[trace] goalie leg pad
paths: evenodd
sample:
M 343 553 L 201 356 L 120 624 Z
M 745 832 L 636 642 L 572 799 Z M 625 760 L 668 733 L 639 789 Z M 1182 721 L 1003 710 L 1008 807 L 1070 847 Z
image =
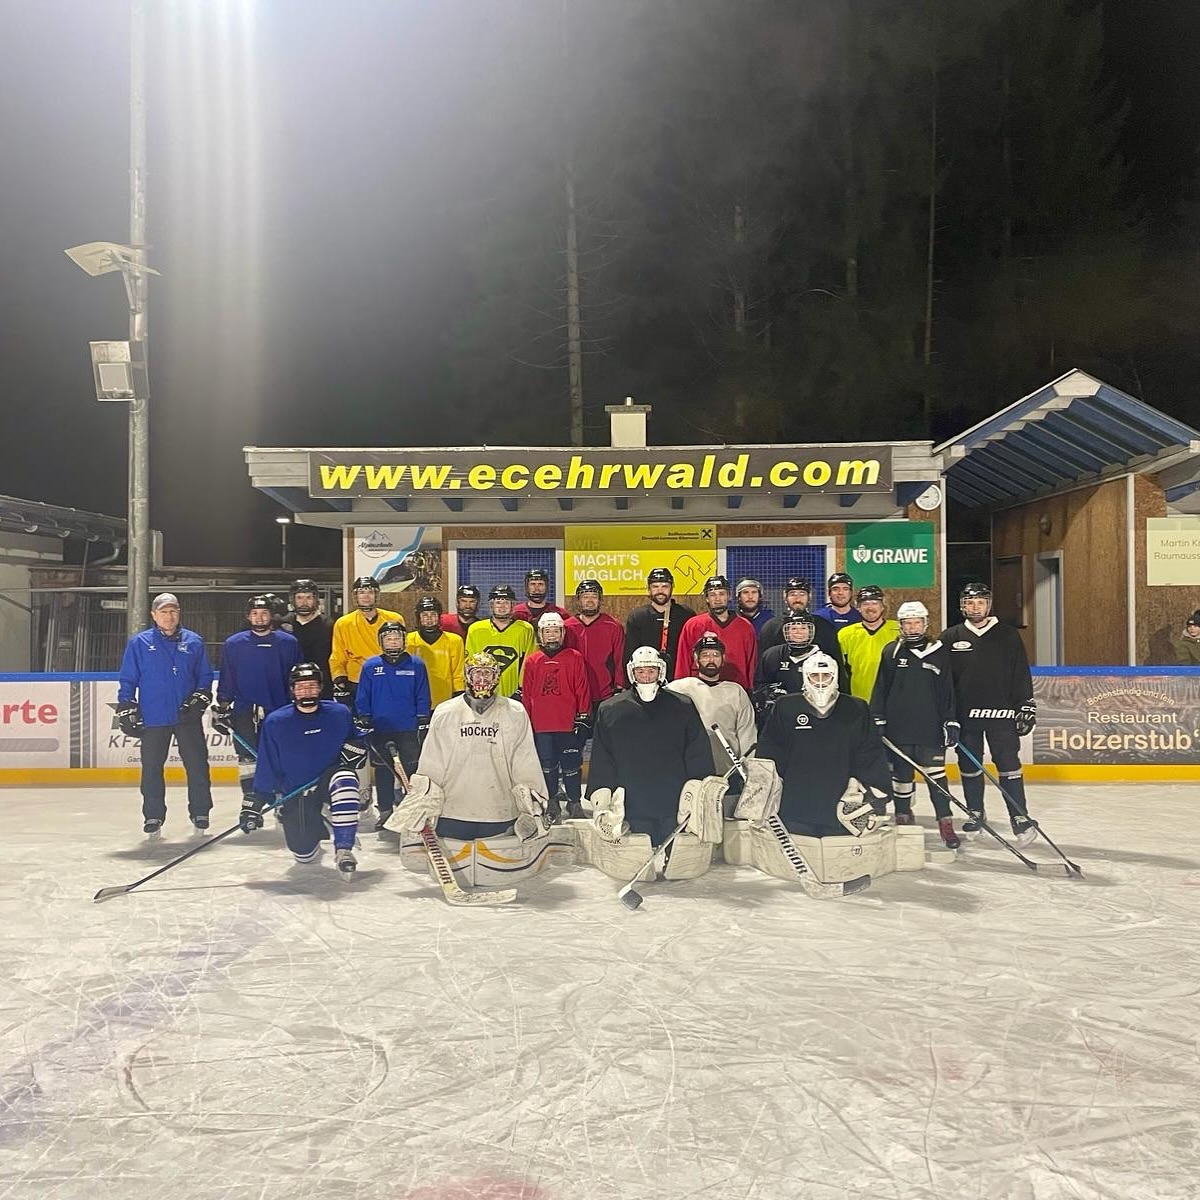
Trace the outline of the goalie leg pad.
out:
M 576 861 L 581 865 L 594 866 L 606 875 L 623 883 L 628 882 L 636 872 L 645 866 L 653 850 L 649 835 L 626 833 L 619 843 L 610 842 L 598 833 L 590 820 L 568 820 L 561 828 L 574 830 L 577 842 Z M 638 877 L 638 881 L 652 881 L 655 877 L 655 870 L 652 864 Z
M 509 888 L 536 877 L 551 869 L 573 865 L 576 860 L 576 839 L 574 830 L 566 826 L 552 827 L 542 836 L 530 839 L 504 835 L 476 839 L 472 845 L 470 875 L 473 886 L 489 889 Z
M 695 878 L 705 873 L 711 864 L 714 846 L 712 842 L 704 841 L 689 833 L 685 832 L 676 836 L 669 849 L 664 874 L 665 879 L 675 880 Z
M 897 868 L 896 830 L 888 825 L 859 838 L 841 836 L 814 838 L 793 834 L 792 841 L 819 882 L 845 882 L 863 875 L 876 877 L 894 872 Z M 752 865 L 769 875 L 795 882 L 795 872 L 770 828 L 750 827 Z M 923 837 L 923 830 L 913 826 L 913 832 Z

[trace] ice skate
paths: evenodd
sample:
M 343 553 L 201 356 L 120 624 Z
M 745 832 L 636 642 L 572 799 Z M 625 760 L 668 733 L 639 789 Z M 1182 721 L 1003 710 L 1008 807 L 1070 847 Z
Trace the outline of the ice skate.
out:
M 380 809 L 378 817 L 374 826 L 374 831 L 378 833 L 383 831 L 387 822 L 392 815 L 393 809 Z
M 953 850 L 959 848 L 961 844 L 960 840 L 954 829 L 952 818 L 947 817 L 938 820 L 938 831 L 945 846 Z M 966 827 L 964 824 L 964 832 Z
M 915 818 L 911 811 L 905 812 L 896 811 L 894 822 L 896 826 L 911 826 L 915 824 Z
M 190 820 L 194 828 L 197 833 L 206 833 L 210 826 L 210 820 L 208 814 L 202 815 L 191 815 Z
M 583 808 L 581 801 L 580 800 L 569 801 L 566 807 L 566 819 L 579 820 L 587 819 L 588 815 Z
M 962 832 L 969 840 L 981 835 L 983 831 L 982 821 L 986 820 L 986 813 L 982 810 L 975 810 L 970 810 L 971 819 L 963 823 L 962 828 Z
M 1029 846 L 1037 838 L 1037 830 L 1033 821 L 1024 817 L 1012 817 L 1011 825 L 1017 846 L 1021 848 Z
M 150 840 L 156 840 L 160 838 L 162 833 L 163 821 L 158 819 L 145 819 L 143 827 L 143 831 Z
M 343 882 L 351 882 L 357 867 L 357 861 L 352 849 L 338 849 L 335 853 L 335 865 Z

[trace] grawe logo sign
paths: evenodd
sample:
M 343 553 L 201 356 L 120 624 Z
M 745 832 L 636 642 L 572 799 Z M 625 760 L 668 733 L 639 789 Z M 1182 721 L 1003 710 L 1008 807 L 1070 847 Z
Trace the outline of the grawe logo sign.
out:
M 924 588 L 934 586 L 936 561 L 935 548 L 935 525 L 931 522 L 897 521 L 892 522 L 852 523 L 846 525 L 846 559 L 856 585 L 873 584 L 886 588 Z

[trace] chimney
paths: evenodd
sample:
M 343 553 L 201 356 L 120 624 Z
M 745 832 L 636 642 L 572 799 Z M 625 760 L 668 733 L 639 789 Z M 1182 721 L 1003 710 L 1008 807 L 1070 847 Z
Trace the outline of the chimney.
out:
M 652 406 L 634 404 L 632 396 L 627 396 L 623 404 L 605 406 L 605 411 L 610 415 L 610 445 L 615 448 L 647 447 L 646 428 L 647 418 Z

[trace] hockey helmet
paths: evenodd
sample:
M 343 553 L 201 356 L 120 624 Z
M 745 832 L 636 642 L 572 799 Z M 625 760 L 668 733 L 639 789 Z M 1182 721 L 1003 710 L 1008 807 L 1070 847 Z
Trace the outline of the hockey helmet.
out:
M 289 691 L 295 704 L 299 707 L 315 710 L 319 703 L 320 693 L 324 685 L 324 674 L 318 664 L 309 661 L 295 664 L 288 673 Z M 311 687 L 305 688 L 306 695 L 297 696 L 297 688 L 306 684 L 315 684 L 315 690 Z
M 557 612 L 551 611 L 542 614 L 538 620 L 536 628 L 537 640 L 544 648 L 547 644 L 557 647 L 561 646 L 565 638 L 565 624 L 561 615 Z
M 760 582 L 753 578 L 747 577 L 739 581 L 735 590 L 737 595 L 740 597 L 741 593 L 745 590 L 753 588 L 758 590 L 761 596 L 763 590 Z
M 380 591 L 379 584 L 372 576 L 360 576 L 354 580 L 351 586 L 351 592 L 356 592 L 360 590 L 372 590 L 377 593 Z
M 698 639 L 693 648 L 693 656 L 698 659 L 701 652 L 706 650 L 718 652 L 725 655 L 725 645 L 715 632 L 707 632 Z
M 294 598 L 297 594 L 304 593 L 310 593 L 318 597 L 320 593 L 319 585 L 314 580 L 306 578 L 302 578 L 294 581 L 290 588 L 290 595 Z
M 515 590 L 511 585 L 505 584 L 496 584 L 491 587 L 488 594 L 489 601 L 500 600 L 508 600 L 515 603 L 516 599 L 516 594 Z
M 402 622 L 394 620 L 388 620 L 381 624 L 378 631 L 378 639 L 381 650 L 385 658 L 399 657 L 404 651 L 406 639 L 406 629 Z
M 674 578 L 672 572 L 667 567 L 655 567 L 647 575 L 647 585 L 658 583 L 663 583 L 674 586 Z
M 730 589 L 730 583 L 727 577 L 718 575 L 708 578 L 703 587 L 703 594 L 707 595 L 710 591 L 719 590 L 724 590 L 728 592 Z
M 575 590 L 576 598 L 586 593 L 590 592 L 602 597 L 603 595 L 603 588 L 599 581 L 593 578 L 588 578 L 580 581 Z
M 549 583 L 549 575 L 547 571 L 541 568 L 531 568 L 525 572 L 525 583 L 536 580 Z
M 847 572 L 834 572 L 828 577 L 827 584 L 827 590 L 836 585 L 846 585 L 853 589 L 853 579 Z
M 838 696 L 838 671 L 836 663 L 830 656 L 821 652 L 815 652 L 805 659 L 801 667 L 802 690 L 805 697 L 813 707 L 823 716 L 831 709 Z
M 456 598 L 471 598 L 479 601 L 481 594 L 479 588 L 473 585 L 465 584 L 459 586 L 456 591 Z
M 252 597 L 247 604 L 247 612 L 257 609 L 264 609 L 269 612 L 273 612 L 272 605 L 272 597 L 268 594 L 259 594 Z
M 667 670 L 666 663 L 657 649 L 651 646 L 641 646 L 634 649 L 626 666 L 627 678 L 636 686 L 639 682 L 635 673 L 640 669 L 652 668 L 656 670 L 656 680 L 651 682 L 660 685 L 666 681 Z M 644 683 L 640 686 L 648 686 Z
M 990 614 L 992 603 L 992 592 L 990 586 L 979 581 L 974 581 L 966 583 L 960 590 L 959 597 L 960 611 L 967 616 L 965 605 L 968 600 L 981 599 L 987 603 L 982 616 Z M 982 614 L 974 614 L 978 616 Z
M 433 612 L 440 616 L 443 611 L 443 606 L 438 598 L 430 595 L 420 597 L 415 606 L 415 611 L 418 615 L 422 612 Z
M 921 601 L 906 601 L 898 607 L 896 618 L 901 628 L 902 639 L 909 644 L 920 644 L 925 640 L 928 628 L 928 609 Z
M 885 595 L 883 591 L 880 587 L 873 585 L 865 585 L 859 589 L 857 596 L 857 602 L 860 606 L 864 601 L 874 601 L 880 603 L 885 603 Z
M 788 593 L 798 590 L 804 591 L 808 597 L 812 595 L 812 585 L 810 580 L 805 577 L 797 576 L 793 576 L 786 579 L 783 589 L 784 598 L 786 602 Z
M 464 679 L 467 695 L 473 699 L 485 699 L 494 695 L 501 672 L 501 666 L 494 657 L 485 651 L 479 651 L 467 656 L 464 666 Z
M 816 626 L 810 615 L 805 612 L 793 612 L 783 621 L 781 630 L 785 644 L 794 648 L 801 648 L 810 646 L 814 643 L 816 634 Z

